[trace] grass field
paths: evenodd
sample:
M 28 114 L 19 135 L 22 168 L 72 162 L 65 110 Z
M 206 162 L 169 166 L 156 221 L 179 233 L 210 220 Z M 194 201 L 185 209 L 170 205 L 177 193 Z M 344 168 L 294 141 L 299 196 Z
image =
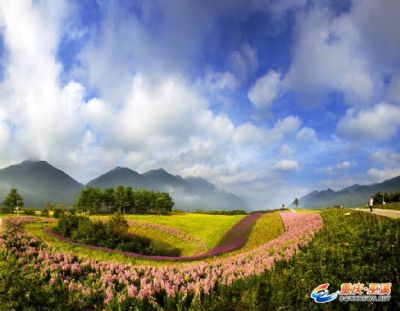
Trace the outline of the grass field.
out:
M 213 248 L 219 241 L 226 231 L 230 229 L 237 221 L 244 217 L 244 215 L 235 215 L 231 216 L 223 215 L 186 214 L 182 215 L 163 216 L 153 215 L 128 215 L 124 217 L 129 221 L 137 221 L 150 223 L 178 229 L 204 242 L 206 246 L 206 250 Z M 48 236 L 43 230 L 46 226 L 52 226 L 51 224 L 37 223 L 28 223 L 23 225 L 27 232 L 56 248 L 57 251 L 77 254 L 87 259 L 147 265 L 158 265 L 169 264 L 145 259 L 137 259 L 119 254 L 103 251 L 91 249 L 81 246 L 77 246 L 63 242 L 53 237 Z M 189 243 L 175 237 L 176 236 L 166 234 L 158 230 L 131 226 L 130 232 L 143 235 L 155 240 L 181 249 L 181 256 L 186 256 L 195 254 L 199 246 L 197 242 Z M 94 219 L 105 219 L 109 216 L 95 216 Z
M 271 240 L 275 239 L 284 232 L 283 224 L 278 212 L 270 213 L 264 215 L 259 219 L 257 221 L 253 228 L 245 245 L 240 251 L 250 249 L 266 243 Z
M 177 228 L 182 231 L 189 232 L 191 236 L 208 241 L 208 249 L 211 249 L 234 224 L 244 217 L 243 215 L 228 216 L 222 215 L 186 214 L 184 215 L 162 216 L 153 216 L 129 215 L 125 217 L 129 222 L 133 221 L 160 225 L 172 228 Z M 23 225 L 27 232 L 51 245 L 57 249 L 57 251 L 78 254 L 84 258 L 97 260 L 148 265 L 157 265 L 169 264 L 145 259 L 137 259 L 119 254 L 107 252 L 69 244 L 61 241 L 56 238 L 48 236 L 43 230 L 46 226 L 52 226 L 51 224 L 39 223 L 28 223 Z M 276 238 L 285 231 L 278 212 L 263 215 L 256 223 L 253 228 L 245 245 L 240 249 L 234 252 L 221 255 L 221 257 L 227 257 L 256 247 Z M 152 239 L 172 246 L 181 249 L 181 256 L 190 256 L 198 252 L 198 243 L 183 241 L 175 236 L 156 229 L 150 229 L 143 227 L 130 225 L 129 232 L 148 237 Z M 104 219 L 108 216 L 96 216 L 95 219 Z
M 154 241 L 158 241 L 174 247 L 181 250 L 180 256 L 189 256 L 198 253 L 198 243 L 189 243 L 180 239 L 173 235 L 166 234 L 163 231 L 154 229 L 150 230 L 148 228 L 130 225 L 129 229 L 129 233 L 149 238 Z
M 218 215 L 196 214 L 185 214 L 181 215 L 162 216 L 154 215 L 126 215 L 125 220 L 135 220 L 142 221 L 168 226 L 179 229 L 189 234 L 197 237 L 203 240 L 206 245 L 207 249 L 213 248 L 219 241 L 226 231 L 232 227 L 232 226 L 246 215 Z M 96 216 L 95 218 L 99 219 L 109 217 L 107 216 Z
M 97 260 L 146 265 L 163 265 L 169 263 L 156 262 L 145 259 L 137 259 L 119 254 L 107 252 L 69 244 L 61 241 L 56 238 L 48 236 L 43 230 L 46 226 L 52 226 L 51 224 L 37 223 L 27 223 L 23 226 L 27 232 L 56 248 L 57 251 L 78 254 L 84 258 Z M 217 243 L 223 234 L 238 221 L 244 216 L 241 215 L 237 216 L 190 214 L 185 215 L 161 216 L 138 216 L 130 215 L 125 218 L 131 221 L 151 222 L 165 225 L 168 220 L 171 227 L 185 228 L 189 223 L 193 223 L 200 219 L 203 226 L 208 227 L 208 230 L 191 230 L 191 232 L 197 232 L 211 234 L 212 229 L 221 229 L 216 227 L 220 224 L 224 225 L 226 231 L 216 230 L 219 236 L 212 239 L 213 243 Z M 263 215 L 256 223 L 253 228 L 245 245 L 240 250 L 225 254 L 219 256 L 221 257 L 227 257 L 256 247 L 266 243 L 276 238 L 284 232 L 284 228 L 278 212 Z M 158 230 L 151 230 L 141 227 L 135 227 L 131 226 L 129 231 L 141 235 L 169 244 L 182 250 L 181 256 L 188 256 L 193 255 L 196 251 L 197 243 L 188 243 L 171 235 L 166 234 Z M 96 219 L 105 218 L 105 216 L 97 216 Z M 209 227 L 204 222 L 214 224 Z M 185 225 L 181 225 L 186 221 L 188 221 Z M 213 259 L 204 259 L 208 261 Z

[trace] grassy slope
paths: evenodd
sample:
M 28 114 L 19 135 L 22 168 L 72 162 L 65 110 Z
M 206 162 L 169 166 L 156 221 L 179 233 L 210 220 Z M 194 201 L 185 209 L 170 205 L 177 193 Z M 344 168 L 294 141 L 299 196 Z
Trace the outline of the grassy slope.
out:
M 174 236 L 165 234 L 164 232 L 156 230 L 151 230 L 141 227 L 130 226 L 129 231 L 131 233 L 149 238 L 153 240 L 159 241 L 175 247 L 181 250 L 180 256 L 189 256 L 195 254 L 198 248 L 197 243 L 188 243 Z
M 276 213 L 271 213 L 263 215 L 260 219 L 258 219 L 252 230 L 246 243 L 241 251 L 250 249 L 266 243 L 271 240 L 275 239 L 284 232 L 284 227 L 278 212 L 274 212 Z
M 284 228 L 279 212 L 275 212 L 266 214 L 259 218 L 252 229 L 247 241 L 243 247 L 235 251 L 224 254 L 218 255 L 218 258 L 226 258 L 236 254 L 244 252 L 261 245 L 265 244 L 270 241 L 277 238 L 284 232 Z M 204 260 L 208 261 L 212 261 L 217 257 L 212 257 Z
M 127 220 L 139 220 L 175 227 L 204 240 L 208 249 L 210 249 L 217 244 L 225 232 L 246 215 L 217 215 L 195 214 L 184 214 L 182 215 L 163 216 L 153 215 L 127 215 L 125 216 Z M 103 218 L 108 216 L 99 216 Z
M 332 209 L 321 212 L 324 222 L 324 227 L 316 236 L 309 246 L 296 255 L 289 263 L 282 262 L 278 263 L 273 271 L 269 272 L 257 278 L 250 279 L 245 283 L 239 283 L 228 289 L 223 299 L 215 295 L 208 302 L 205 310 L 218 310 L 226 306 L 230 306 L 226 310 L 378 310 L 400 310 L 400 277 L 399 273 L 400 267 L 399 257 L 400 241 L 400 221 L 347 209 L 343 210 Z M 349 282 L 353 283 L 362 282 L 367 286 L 371 282 L 389 282 L 393 283 L 391 303 L 346 303 L 336 300 L 322 306 L 314 302 L 310 297 L 312 290 L 322 283 L 330 283 L 330 293 L 340 289 L 340 284 Z

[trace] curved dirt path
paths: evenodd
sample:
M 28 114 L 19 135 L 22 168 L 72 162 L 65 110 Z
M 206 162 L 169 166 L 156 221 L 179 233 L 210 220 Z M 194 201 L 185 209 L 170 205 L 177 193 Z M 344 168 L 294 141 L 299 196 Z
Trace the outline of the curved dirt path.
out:
M 399 219 L 400 217 L 400 211 L 387 209 L 378 209 L 374 208 L 372 214 L 374 214 L 388 217 L 396 219 Z M 371 213 L 369 209 L 365 208 L 357 208 L 354 210 L 361 211 Z
M 238 249 L 243 246 L 246 242 L 256 221 L 265 213 L 255 213 L 247 216 L 243 218 L 238 222 L 228 231 L 224 235 L 215 247 L 203 255 L 211 256 L 224 253 L 233 251 Z
M 165 256 L 147 255 L 131 252 L 121 251 L 104 247 L 91 245 L 75 242 L 68 238 L 66 238 L 54 232 L 49 228 L 45 228 L 44 231 L 47 235 L 61 240 L 76 246 L 80 246 L 92 249 L 124 254 L 124 255 L 137 258 L 164 261 L 188 261 L 197 260 L 233 251 L 238 249 L 244 245 L 255 223 L 264 213 L 254 213 L 243 218 L 238 222 L 228 231 L 225 234 L 217 245 L 212 249 L 205 253 L 191 256 L 184 256 L 180 257 L 176 256 Z

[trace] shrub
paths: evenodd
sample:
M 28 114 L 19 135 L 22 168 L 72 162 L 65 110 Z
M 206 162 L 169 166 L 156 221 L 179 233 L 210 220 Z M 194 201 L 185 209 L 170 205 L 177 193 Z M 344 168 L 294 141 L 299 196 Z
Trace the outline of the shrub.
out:
M 57 225 L 54 229 L 54 231 L 60 234 L 65 237 L 71 237 L 72 233 L 78 229 L 79 223 L 82 219 L 87 218 L 87 220 L 90 220 L 86 217 L 82 216 L 69 215 L 65 215 L 63 214 L 59 220 Z
M 27 208 L 23 210 L 23 213 L 27 215 L 35 215 L 35 209 L 29 208 Z
M 1 206 L 0 209 L 0 213 L 8 214 L 9 213 L 13 213 L 13 210 L 3 206 Z
M 129 226 L 127 222 L 121 214 L 117 213 L 112 215 L 107 223 L 107 227 L 109 235 L 114 235 L 121 236 L 126 235 L 128 232 Z
M 120 213 L 112 216 L 108 222 L 104 223 L 101 221 L 91 221 L 87 216 L 66 215 L 62 215 L 54 229 L 54 231 L 65 237 L 70 238 L 76 242 L 126 251 L 136 252 L 146 254 L 154 254 L 154 248 L 151 244 L 151 240 L 147 238 L 134 235 L 128 233 L 129 225 Z
M 101 246 L 107 246 L 108 239 L 106 227 L 101 221 L 90 221 L 90 219 L 86 217 L 81 217 L 78 223 L 78 228 L 71 233 L 71 238 L 76 241 L 87 244 L 91 244 Z M 115 248 L 110 245 L 109 247 Z
M 0 258 L 0 310 L 34 310 L 34 306 L 40 306 L 41 309 L 55 309 L 65 307 L 68 299 L 68 291 L 65 289 L 45 286 L 46 281 L 37 277 L 37 271 L 31 266 L 26 266 L 22 267 L 15 258 L 8 258 L 10 259 Z M 70 305 L 70 307 L 78 307 L 76 306 Z
M 55 218 L 59 218 L 65 213 L 64 208 L 60 207 L 55 207 L 53 210 L 53 217 Z
M 128 239 L 117 244 L 116 249 L 124 251 L 140 250 L 140 252 L 148 255 L 152 255 L 156 252 L 155 251 L 151 243 L 151 240 L 145 237 L 135 236 L 133 237 L 135 238 Z
M 45 209 L 41 210 L 41 216 L 48 216 L 49 214 L 49 210 L 47 208 L 43 208 Z

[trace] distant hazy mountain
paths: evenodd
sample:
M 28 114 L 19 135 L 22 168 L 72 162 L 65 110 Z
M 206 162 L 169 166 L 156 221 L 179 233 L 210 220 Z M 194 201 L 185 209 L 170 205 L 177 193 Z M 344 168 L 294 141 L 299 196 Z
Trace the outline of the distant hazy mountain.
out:
M 175 202 L 175 208 L 187 210 L 203 209 L 212 210 L 221 210 L 248 209 L 247 203 L 240 198 L 232 194 L 219 189 L 213 184 L 201 178 L 190 177 L 185 179 L 178 175 L 173 175 L 167 172 L 163 169 L 151 170 L 141 175 L 134 171 L 127 168 L 117 168 L 89 182 L 88 185 L 101 188 L 114 187 L 120 185 L 131 186 L 137 189 L 148 189 L 169 192 L 172 196 Z
M 163 169 L 159 169 L 155 170 L 152 170 L 147 172 L 142 175 L 152 186 L 155 189 L 163 189 L 165 190 L 170 187 L 175 188 L 181 188 L 185 187 L 185 183 L 184 179 L 179 176 L 175 176 L 167 172 Z
M 83 185 L 76 181 L 67 174 L 44 161 L 25 161 L 19 164 L 10 166 L 0 170 L 0 200 L 2 201 L 11 188 L 17 188 L 19 193 L 23 196 L 24 200 L 26 206 L 42 208 L 46 202 L 59 203 L 67 205 L 71 205 L 75 199 Z
M 355 185 L 343 189 L 339 191 L 334 191 L 331 189 L 320 191 L 313 191 L 300 199 L 300 205 L 304 208 L 322 208 L 337 205 L 343 205 L 346 207 L 353 207 L 367 204 L 369 197 L 378 192 L 400 192 L 400 176 L 394 178 L 370 185 Z
M 91 181 L 86 185 L 101 188 L 114 188 L 120 185 L 129 186 L 142 189 L 143 188 L 151 188 L 151 186 L 147 179 L 135 171 L 125 167 L 117 167 L 110 171 Z

